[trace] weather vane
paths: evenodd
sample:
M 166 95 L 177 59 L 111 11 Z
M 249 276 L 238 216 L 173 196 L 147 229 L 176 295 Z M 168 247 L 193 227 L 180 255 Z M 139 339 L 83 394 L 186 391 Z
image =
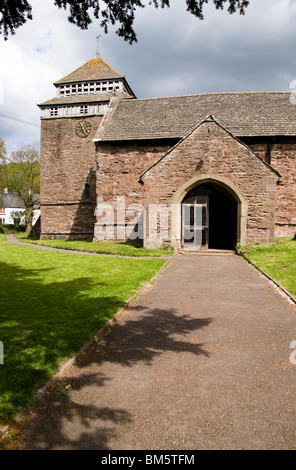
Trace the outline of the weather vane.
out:
M 98 35 L 96 36 L 97 40 L 97 48 L 96 57 L 98 58 L 100 57 L 99 48 L 99 40 L 101 37 L 101 35 Z

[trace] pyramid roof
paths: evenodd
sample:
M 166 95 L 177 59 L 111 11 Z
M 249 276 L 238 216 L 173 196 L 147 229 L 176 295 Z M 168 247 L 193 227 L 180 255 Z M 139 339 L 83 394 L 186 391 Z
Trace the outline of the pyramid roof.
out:
M 94 57 L 78 68 L 69 74 L 53 83 L 56 85 L 64 84 L 68 83 L 79 82 L 94 80 L 115 79 L 120 79 L 125 78 L 117 72 L 108 65 L 104 60 L 99 57 Z

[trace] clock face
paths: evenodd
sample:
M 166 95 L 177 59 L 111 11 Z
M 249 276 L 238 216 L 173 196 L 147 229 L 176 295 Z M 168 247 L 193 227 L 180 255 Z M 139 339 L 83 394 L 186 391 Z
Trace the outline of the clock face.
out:
M 75 128 L 75 132 L 77 136 L 82 137 L 86 137 L 90 134 L 91 130 L 91 124 L 87 121 L 79 121 L 76 126 Z

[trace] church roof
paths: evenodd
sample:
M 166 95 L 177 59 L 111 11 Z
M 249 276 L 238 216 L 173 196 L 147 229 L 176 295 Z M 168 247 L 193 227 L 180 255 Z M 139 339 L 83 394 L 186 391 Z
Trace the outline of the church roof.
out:
M 99 57 L 95 57 L 90 60 L 69 74 L 54 83 L 56 85 L 64 84 L 68 83 L 88 81 L 93 80 L 116 79 L 125 78 L 118 73 L 107 64 L 104 60 Z
M 296 136 L 296 105 L 290 102 L 291 93 L 281 92 L 250 92 L 248 93 L 220 93 L 169 97 L 145 99 L 123 100 L 119 101 L 116 109 L 102 136 L 101 141 L 114 141 L 177 138 L 181 138 L 188 134 L 192 129 L 208 115 L 212 115 L 224 127 L 237 137 L 258 136 Z

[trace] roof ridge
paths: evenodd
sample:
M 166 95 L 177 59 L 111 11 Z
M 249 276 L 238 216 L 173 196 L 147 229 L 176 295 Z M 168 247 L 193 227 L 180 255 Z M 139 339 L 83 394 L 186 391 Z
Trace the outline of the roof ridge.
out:
M 137 98 L 136 102 L 137 101 L 142 101 L 155 100 L 166 99 L 183 98 L 201 96 L 207 96 L 228 95 L 248 95 L 269 94 L 288 94 L 288 95 L 292 92 L 286 91 L 246 91 L 242 92 L 217 92 L 199 93 L 195 93 L 183 95 L 170 95 L 155 97 L 151 97 Z

